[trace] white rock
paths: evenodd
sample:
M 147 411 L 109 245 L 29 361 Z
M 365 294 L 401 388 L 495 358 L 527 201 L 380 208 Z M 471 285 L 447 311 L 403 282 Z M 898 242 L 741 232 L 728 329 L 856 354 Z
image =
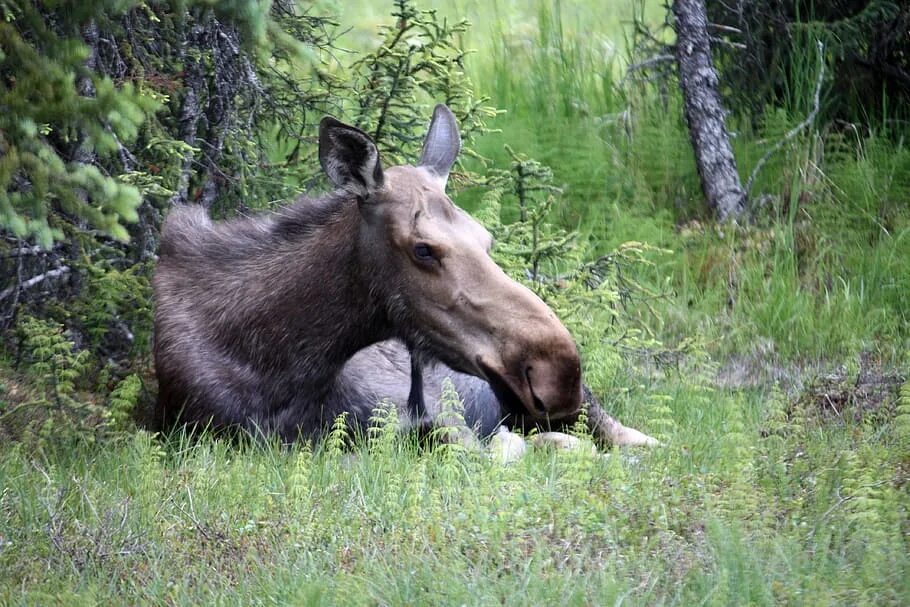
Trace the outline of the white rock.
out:
M 589 447 L 593 452 L 597 452 L 595 446 L 574 436 L 560 432 L 542 432 L 531 436 L 530 441 L 535 448 L 550 448 L 564 450 L 575 450 L 584 447 Z
M 524 455 L 527 450 L 527 445 L 522 437 L 510 431 L 501 425 L 496 434 L 490 439 L 489 448 L 491 454 L 495 459 L 504 464 L 508 464 L 518 460 Z

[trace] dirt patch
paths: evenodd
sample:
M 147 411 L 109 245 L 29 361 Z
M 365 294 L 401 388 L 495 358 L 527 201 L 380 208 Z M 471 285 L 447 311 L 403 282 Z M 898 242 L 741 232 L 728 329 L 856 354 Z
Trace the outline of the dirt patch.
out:
M 826 365 L 820 361 L 798 360 L 782 360 L 771 340 L 759 340 L 749 352 L 732 356 L 722 364 L 716 376 L 716 383 L 719 388 L 733 390 L 770 388 L 777 385 L 789 398 L 794 398 L 801 394 L 814 379 L 824 372 Z
M 859 357 L 859 371 L 850 371 L 843 365 L 830 372 L 820 376 L 810 384 L 802 396 L 802 400 L 807 406 L 807 410 L 814 410 L 825 416 L 845 417 L 850 414 L 856 423 L 882 412 L 887 412 L 896 401 L 901 386 L 906 380 L 906 374 L 885 366 L 881 360 L 868 352 L 862 352 Z
M 818 360 L 806 361 L 783 361 L 775 351 L 773 344 L 769 341 L 757 344 L 750 353 L 730 358 L 720 369 L 716 377 L 717 386 L 727 389 L 755 389 L 779 387 L 790 401 L 803 403 L 807 411 L 814 411 L 824 416 L 842 417 L 848 414 L 858 421 L 895 403 L 900 386 L 907 380 L 907 372 L 884 362 L 881 357 L 869 351 L 860 353 L 856 362 L 841 364 Z

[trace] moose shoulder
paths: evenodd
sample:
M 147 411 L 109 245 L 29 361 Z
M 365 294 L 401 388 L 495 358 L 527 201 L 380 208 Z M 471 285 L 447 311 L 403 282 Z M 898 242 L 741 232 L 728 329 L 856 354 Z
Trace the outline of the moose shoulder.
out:
M 580 363 L 574 340 L 552 312 L 534 293 L 508 277 L 489 257 L 491 238 L 485 229 L 453 204 L 443 190 L 460 147 L 457 124 L 448 107 L 437 105 L 417 166 L 382 167 L 376 146 L 364 132 L 328 117 L 320 124 L 319 159 L 336 190 L 320 199 L 303 199 L 273 215 L 212 223 L 200 207 L 174 208 L 163 227 L 159 265 L 155 277 L 155 359 L 159 385 L 158 420 L 162 425 L 197 424 L 279 434 L 286 441 L 323 432 L 340 413 L 347 411 L 355 422 L 366 422 L 382 386 L 391 383 L 408 386 L 408 404 L 420 414 L 425 405 L 421 367 L 437 360 L 460 376 L 479 378 L 479 392 L 493 396 L 499 412 L 545 423 L 576 417 L 582 401 Z M 348 362 L 363 348 L 391 339 L 398 340 L 410 358 L 406 363 L 366 364 L 366 376 Z M 390 367 L 389 376 L 371 376 L 371 372 Z

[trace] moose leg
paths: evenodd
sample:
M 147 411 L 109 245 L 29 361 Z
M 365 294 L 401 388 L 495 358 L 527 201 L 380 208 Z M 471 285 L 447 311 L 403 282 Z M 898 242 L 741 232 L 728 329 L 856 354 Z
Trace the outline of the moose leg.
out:
M 583 401 L 588 404 L 587 417 L 587 426 L 593 437 L 600 442 L 620 446 L 660 446 L 659 441 L 635 429 L 625 426 L 606 412 L 593 392 L 585 385 L 583 389 Z
M 470 449 L 479 448 L 480 444 L 474 432 L 470 430 L 459 416 L 450 415 L 436 407 L 433 416 L 427 414 L 426 385 L 424 379 L 424 358 L 419 350 L 410 349 L 410 387 L 407 402 L 408 414 L 421 433 L 426 434 L 433 433 L 440 441 L 452 444 L 458 444 Z
M 420 423 L 424 423 L 426 415 L 426 407 L 424 395 L 424 387 L 421 358 L 420 353 L 412 349 L 410 359 L 410 375 L 411 383 L 407 403 L 408 411 L 414 420 Z
M 343 383 L 357 385 L 364 396 L 360 405 L 367 412 L 383 399 L 395 403 L 411 427 L 418 426 L 423 432 L 443 429 L 438 434 L 446 441 L 472 447 L 479 445 L 478 440 L 492 437 L 503 424 L 510 428 L 553 430 L 571 425 L 576 419 L 570 418 L 552 427 L 544 422 L 536 422 L 523 415 L 510 414 L 500 402 L 487 382 L 478 378 L 453 371 L 441 363 L 427 364 L 417 356 L 409 356 L 407 348 L 398 341 L 387 341 L 362 350 L 347 363 L 342 375 Z M 585 385 L 584 400 L 588 405 L 588 427 L 596 441 L 623 446 L 655 446 L 659 444 L 657 440 L 623 424 L 606 413 L 593 393 Z M 450 380 L 464 405 L 463 417 L 445 409 L 442 402 L 443 384 L 446 378 Z
M 627 427 L 606 413 L 598 403 L 590 403 L 588 410 L 588 427 L 594 437 L 600 441 L 620 446 L 659 446 L 661 442 L 633 428 Z
M 659 446 L 661 442 L 633 428 L 627 427 L 611 416 L 607 414 L 594 394 L 587 386 L 583 384 L 583 401 L 587 406 L 587 428 L 597 443 L 621 446 Z M 525 415 L 517 415 L 513 414 L 506 417 L 505 425 L 510 428 L 518 428 L 527 432 L 535 428 L 543 432 L 564 431 L 568 429 L 577 422 L 579 416 L 574 416 L 558 421 L 541 421 L 532 419 Z
M 463 416 L 454 411 L 447 411 L 442 404 L 443 380 L 454 372 L 440 364 L 428 363 L 418 350 L 410 351 L 402 342 L 389 340 L 363 349 L 347 362 L 339 378 L 339 385 L 347 387 L 358 396 L 346 405 L 347 409 L 361 411 L 361 418 L 368 418 L 370 411 L 383 400 L 396 405 L 403 428 L 415 430 L 422 435 L 433 435 L 434 439 L 471 448 L 480 446 L 475 432 L 465 424 Z M 480 385 L 483 380 L 469 378 Z M 456 386 L 457 391 L 461 394 L 460 386 Z M 495 412 L 498 416 L 498 402 Z

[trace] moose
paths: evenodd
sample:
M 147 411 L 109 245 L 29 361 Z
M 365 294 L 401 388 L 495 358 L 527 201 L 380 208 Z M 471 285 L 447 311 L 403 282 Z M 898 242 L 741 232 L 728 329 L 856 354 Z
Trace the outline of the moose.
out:
M 155 420 L 162 429 L 179 425 L 243 429 L 291 440 L 322 435 L 343 412 L 353 426 L 366 427 L 379 401 L 393 402 L 410 424 L 424 426 L 449 423 L 439 415 L 443 381 L 448 377 L 465 402 L 465 422 L 482 437 L 500 427 L 556 427 L 576 421 L 584 401 L 594 398 L 582 383 L 580 357 L 571 335 L 545 303 L 530 290 L 510 278 L 490 259 L 491 235 L 445 195 L 446 181 L 462 145 L 456 119 L 446 105 L 437 105 L 417 165 L 383 168 L 377 146 L 365 132 L 326 116 L 319 125 L 319 162 L 336 191 L 315 199 L 303 198 L 273 214 L 212 222 L 202 207 L 190 205 L 173 208 L 163 225 L 158 266 L 153 280 L 155 311 L 155 363 L 159 389 Z M 619 444 L 652 444 L 653 439 L 608 417 L 594 400 L 589 406 L 589 421 L 598 436 Z

